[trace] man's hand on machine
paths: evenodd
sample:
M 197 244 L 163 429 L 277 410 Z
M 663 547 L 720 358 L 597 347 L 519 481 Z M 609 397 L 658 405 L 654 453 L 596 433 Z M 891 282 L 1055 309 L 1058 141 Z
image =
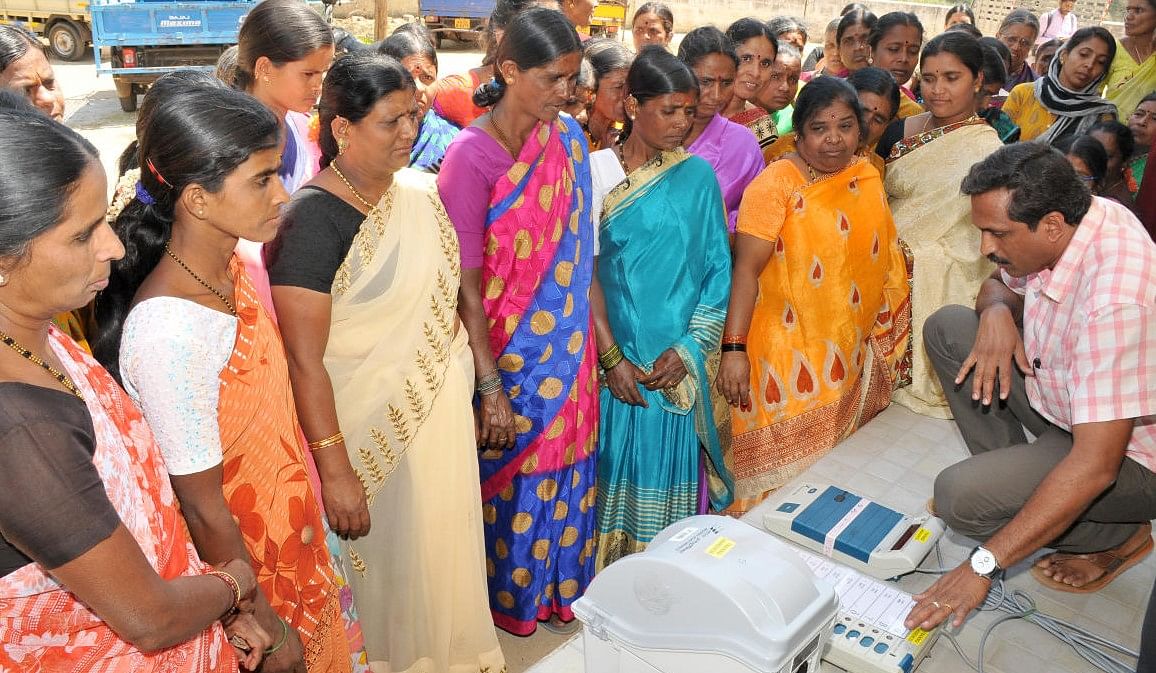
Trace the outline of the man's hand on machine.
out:
M 982 605 L 990 589 L 991 580 L 974 572 L 966 560 L 962 565 L 949 572 L 936 581 L 928 590 L 913 597 L 916 602 L 905 621 L 905 626 L 911 630 L 917 627 L 927 630 L 933 629 L 950 618 L 954 627 L 958 628 L 972 611 Z

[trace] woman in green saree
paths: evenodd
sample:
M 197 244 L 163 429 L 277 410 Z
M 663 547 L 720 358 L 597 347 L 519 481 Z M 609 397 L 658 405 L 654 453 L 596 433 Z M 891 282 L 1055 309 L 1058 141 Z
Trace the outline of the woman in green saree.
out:
M 711 165 L 680 147 L 692 122 L 698 95 L 695 77 L 685 65 L 661 48 L 648 47 L 637 57 L 628 74 L 626 108 L 628 120 L 626 141 L 592 156 L 592 171 L 617 170 L 626 176 L 606 194 L 600 214 L 600 250 L 593 296 L 596 335 L 606 387 L 602 392 L 598 486 L 598 568 L 644 548 L 654 535 L 672 522 L 712 507 L 719 511 L 731 503 L 730 479 L 723 464 L 723 442 L 729 441 L 729 428 L 717 426 L 711 392 L 730 285 L 731 268 L 724 202 Z M 717 409 L 726 420 L 727 408 L 720 404 Z

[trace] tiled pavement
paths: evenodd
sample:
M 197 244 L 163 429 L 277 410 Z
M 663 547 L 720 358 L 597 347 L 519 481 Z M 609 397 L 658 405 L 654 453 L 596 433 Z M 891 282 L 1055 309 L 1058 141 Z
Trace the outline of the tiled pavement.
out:
M 916 513 L 923 511 L 936 473 L 968 455 L 953 422 L 925 418 L 894 404 L 890 408 L 836 448 L 800 477 L 800 481 L 833 483 L 903 512 Z M 1087 628 L 1132 650 L 1138 649 L 1141 622 L 1156 572 L 1156 554 L 1151 555 L 1097 594 L 1079 595 L 1044 589 L 1027 572 L 1030 560 L 1009 570 L 1006 589 L 1024 591 L 1036 602 L 1037 610 Z M 1035 625 L 1018 620 L 1003 623 L 994 630 L 985 647 L 984 668 L 989 673 L 1084 673 L 1097 670 L 1068 647 Z M 583 673 L 580 637 L 572 640 L 540 630 L 531 638 L 519 638 L 502 634 L 501 640 L 512 673 Z M 945 638 L 940 638 L 916 673 L 965 673 L 971 671 Z M 994 613 L 975 613 L 961 628 L 955 637 L 973 660 L 977 656 L 980 637 L 998 615 Z M 950 531 L 939 543 L 944 565 L 950 567 L 961 562 L 974 543 Z M 932 584 L 932 575 L 910 575 L 899 580 L 899 586 L 914 594 Z M 824 663 L 824 673 L 836 673 L 842 670 Z

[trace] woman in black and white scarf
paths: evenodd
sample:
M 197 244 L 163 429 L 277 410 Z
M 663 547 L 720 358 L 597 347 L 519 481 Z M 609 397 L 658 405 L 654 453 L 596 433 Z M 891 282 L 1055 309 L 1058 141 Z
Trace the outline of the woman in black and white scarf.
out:
M 1108 31 L 1100 27 L 1089 27 L 1078 30 L 1064 46 L 1051 64 L 1046 75 L 1030 84 L 1022 84 L 1014 88 L 1003 109 L 1022 128 L 1022 140 L 1037 140 L 1051 144 L 1064 137 L 1084 134 L 1094 124 L 1100 121 L 1115 119 L 1117 112 L 1114 105 L 1099 96 L 1098 91 L 1108 67 L 1115 55 L 1116 42 Z

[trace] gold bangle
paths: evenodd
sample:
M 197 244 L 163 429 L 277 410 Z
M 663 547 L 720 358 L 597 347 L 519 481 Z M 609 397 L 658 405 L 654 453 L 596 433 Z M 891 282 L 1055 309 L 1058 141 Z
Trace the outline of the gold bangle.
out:
M 308 443 L 308 448 L 312 451 L 314 451 L 344 442 L 344 434 L 339 430 L 336 434 L 326 438 Z
M 206 573 L 206 576 L 212 576 L 217 578 L 224 582 L 229 588 L 233 598 L 231 606 L 226 610 L 225 615 L 229 615 L 238 607 L 242 600 L 241 590 L 239 581 L 229 573 L 221 570 L 213 570 Z
M 484 396 L 490 395 L 498 392 L 503 389 L 503 381 L 499 372 L 495 369 L 488 374 L 478 379 L 475 389 L 478 394 Z
M 608 371 L 618 365 L 625 358 L 619 346 L 616 344 L 603 353 L 599 355 L 598 359 L 602 369 Z

